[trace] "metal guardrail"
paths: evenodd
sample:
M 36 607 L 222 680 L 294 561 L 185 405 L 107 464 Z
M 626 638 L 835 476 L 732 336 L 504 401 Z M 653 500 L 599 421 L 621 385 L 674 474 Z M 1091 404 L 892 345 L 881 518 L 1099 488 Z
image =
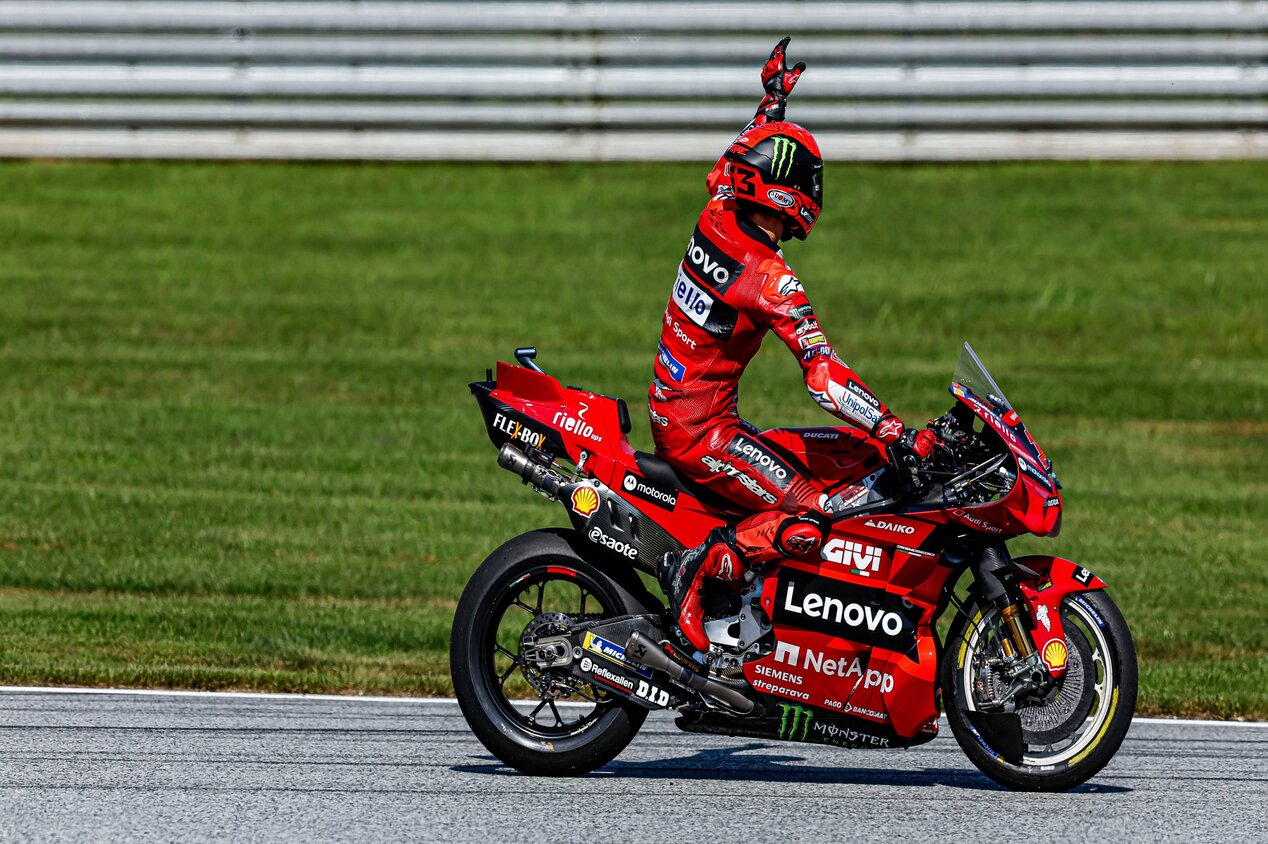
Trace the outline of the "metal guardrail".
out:
M 648 2 L 155 2 L 151 0 L 0 2 L 0 155 L 373 158 L 711 158 L 749 116 L 758 93 L 756 69 L 778 35 L 794 33 L 793 57 L 810 63 L 788 115 L 814 130 L 832 158 L 1192 157 L 1263 156 L 1268 148 L 1268 1 L 1118 2 L 766 2 L 696 3 Z

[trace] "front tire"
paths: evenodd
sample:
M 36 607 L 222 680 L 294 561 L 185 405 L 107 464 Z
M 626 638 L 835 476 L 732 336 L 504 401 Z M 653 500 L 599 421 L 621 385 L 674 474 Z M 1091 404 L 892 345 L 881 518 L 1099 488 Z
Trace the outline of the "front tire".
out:
M 527 631 L 573 622 L 647 612 L 637 599 L 596 566 L 580 557 L 564 536 L 552 531 L 534 531 L 505 542 L 482 563 L 467 585 L 456 609 L 451 640 L 451 672 L 457 699 L 470 728 L 485 747 L 507 765 L 532 775 L 564 776 L 585 774 L 611 761 L 629 744 L 646 718 L 647 710 L 595 687 L 566 689 L 521 659 L 518 645 Z
M 1113 601 L 1102 591 L 1076 593 L 1062 600 L 1061 613 L 1070 660 L 1066 674 L 1046 705 L 1019 707 L 1025 751 L 1020 766 L 1006 762 L 970 723 L 964 709 L 978 710 L 978 695 L 985 684 L 984 666 L 996 653 L 1001 632 L 996 611 L 993 606 L 976 603 L 955 618 L 949 631 L 941 671 L 947 718 L 957 741 L 972 763 L 989 777 L 1012 790 L 1065 791 L 1096 775 L 1117 752 L 1130 726 L 1137 697 L 1137 667 L 1135 650 L 1127 625 Z

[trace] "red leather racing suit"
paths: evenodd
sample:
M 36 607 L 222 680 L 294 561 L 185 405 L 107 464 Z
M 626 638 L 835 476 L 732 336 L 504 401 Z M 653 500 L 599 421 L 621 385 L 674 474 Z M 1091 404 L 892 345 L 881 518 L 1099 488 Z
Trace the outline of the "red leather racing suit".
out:
M 738 382 L 768 331 L 773 331 L 799 360 L 810 395 L 826 410 L 872 434 L 891 425 L 902 425 L 833 351 L 799 280 L 785 261 L 775 241 L 737 212 L 720 160 L 707 181 L 712 194 L 689 241 L 667 304 L 649 396 L 651 426 L 657 454 L 694 480 L 756 515 L 736 525 L 738 545 L 750 566 L 787 555 L 789 548 L 778 548 L 783 514 L 822 513 L 819 489 L 796 458 L 768 442 L 737 414 Z M 817 543 L 801 545 L 801 552 L 817 550 Z

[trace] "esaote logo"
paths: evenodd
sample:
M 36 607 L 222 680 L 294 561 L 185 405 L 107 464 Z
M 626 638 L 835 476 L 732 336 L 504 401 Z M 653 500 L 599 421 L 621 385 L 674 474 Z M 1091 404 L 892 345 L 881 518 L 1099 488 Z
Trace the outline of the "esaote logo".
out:
M 566 411 L 557 412 L 552 419 L 552 424 L 564 430 L 592 440 L 596 442 L 602 442 L 602 438 L 595 436 L 593 427 L 584 420 L 585 414 L 588 410 L 588 405 L 580 402 L 576 417 L 570 417 Z

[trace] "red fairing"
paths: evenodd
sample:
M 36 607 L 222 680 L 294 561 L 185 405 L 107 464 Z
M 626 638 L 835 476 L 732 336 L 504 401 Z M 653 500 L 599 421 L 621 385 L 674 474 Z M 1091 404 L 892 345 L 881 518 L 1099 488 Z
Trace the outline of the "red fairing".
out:
M 549 438 L 557 438 L 564 448 L 556 452 L 577 464 L 585 456 L 585 473 L 618 490 L 628 475 L 637 489 L 650 483 L 638 470 L 632 448 L 620 428 L 620 417 L 615 399 L 587 391 L 564 387 L 552 376 L 499 361 L 496 385 L 489 397 L 507 408 L 511 413 L 494 412 L 489 423 L 508 437 L 508 441 L 522 449 L 526 446 L 549 449 Z M 686 495 L 672 496 L 669 503 L 654 496 L 626 495 L 630 504 L 689 546 L 700 543 L 712 528 L 723 523 L 716 512 L 707 508 L 694 498 Z
M 897 548 L 896 536 L 918 544 L 934 526 L 899 517 L 879 519 L 858 518 L 837 527 L 822 549 L 818 564 L 789 560 L 763 582 L 762 607 L 772 619 L 777 641 L 771 656 L 745 664 L 745 675 L 753 687 L 765 693 L 854 716 L 892 728 L 900 737 L 935 732 L 938 713 L 933 692 L 936 685 L 937 659 L 932 624 L 938 592 L 948 570 L 940 570 L 930 601 L 902 581 L 929 582 L 931 557 L 917 558 Z
M 1058 490 L 1042 464 L 1043 454 L 1023 426 L 1019 426 L 1016 411 L 1009 411 L 1012 420 L 1001 417 L 989 405 L 953 385 L 952 392 L 958 401 L 973 410 L 1005 443 L 1017 461 L 1018 477 L 1012 488 L 1002 500 L 963 509 L 952 509 L 948 511 L 956 520 L 977 530 L 1004 538 L 1030 533 L 1040 536 L 1057 535 L 1061 521 L 1062 499 Z M 1027 447 L 1027 443 L 1033 446 L 1040 456 L 1037 460 Z
M 1032 637 L 1036 648 L 1053 676 L 1059 678 L 1065 675 L 1068 656 L 1060 610 L 1061 601 L 1069 595 L 1081 592 L 1105 589 L 1106 583 L 1087 569 L 1067 559 L 1043 555 L 1019 557 L 1015 562 L 1039 573 L 1039 581 L 1026 581 L 1021 584 L 1022 591 L 1032 610 Z

